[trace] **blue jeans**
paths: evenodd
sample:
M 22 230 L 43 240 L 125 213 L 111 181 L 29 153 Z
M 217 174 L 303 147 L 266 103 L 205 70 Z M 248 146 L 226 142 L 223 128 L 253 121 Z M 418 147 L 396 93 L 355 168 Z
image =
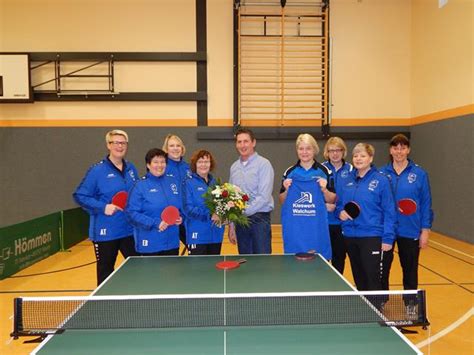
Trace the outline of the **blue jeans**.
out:
M 271 246 L 271 241 L 272 237 L 271 233 L 270 212 L 259 212 L 249 217 L 250 224 L 248 227 L 236 226 L 237 241 L 239 254 L 271 254 L 272 251 Z

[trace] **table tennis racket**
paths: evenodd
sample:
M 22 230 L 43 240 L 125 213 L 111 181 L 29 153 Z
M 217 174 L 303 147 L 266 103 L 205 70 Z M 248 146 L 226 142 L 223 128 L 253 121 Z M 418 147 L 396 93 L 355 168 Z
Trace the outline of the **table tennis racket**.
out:
M 398 201 L 398 209 L 401 214 L 407 216 L 409 216 L 415 213 L 417 209 L 417 204 L 414 200 L 407 198 Z
M 295 254 L 295 257 L 297 260 L 306 261 L 315 259 L 316 255 L 316 252 L 313 250 L 311 250 L 307 252 L 300 252 Z
M 122 209 L 122 211 L 125 207 L 127 203 L 128 193 L 125 191 L 118 191 L 112 198 L 112 204 Z
M 241 259 L 237 260 L 233 260 L 221 261 L 216 263 L 216 268 L 222 270 L 227 270 L 239 268 L 241 264 L 245 263 L 248 260 L 244 259 Z
M 358 217 L 360 214 L 360 207 L 356 202 L 352 201 L 350 201 L 344 205 L 344 210 L 350 217 L 354 219 Z
M 162 212 L 161 215 L 161 219 L 166 223 L 169 225 L 174 225 L 180 217 L 179 209 L 173 205 L 169 205 L 171 206 L 167 206 Z

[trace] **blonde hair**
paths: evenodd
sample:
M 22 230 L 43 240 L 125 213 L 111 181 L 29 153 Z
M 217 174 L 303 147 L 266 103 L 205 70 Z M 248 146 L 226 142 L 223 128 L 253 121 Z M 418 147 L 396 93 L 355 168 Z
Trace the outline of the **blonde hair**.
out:
M 337 146 L 338 148 L 343 150 L 343 158 L 346 158 L 347 154 L 347 147 L 345 143 L 342 138 L 338 137 L 332 137 L 330 138 L 329 138 L 324 147 L 323 155 L 326 160 L 329 160 L 329 155 L 328 151 L 330 145 Z
M 167 154 L 168 152 L 168 143 L 170 139 L 174 139 L 175 140 L 180 144 L 182 148 L 182 152 L 181 156 L 184 156 L 186 152 L 186 149 L 184 144 L 180 137 L 176 135 L 172 134 L 168 134 L 165 138 L 162 148 Z
M 311 145 L 313 148 L 314 152 L 314 156 L 316 156 L 319 152 L 319 147 L 314 137 L 309 134 L 305 133 L 299 135 L 296 140 L 296 149 L 298 149 L 298 148 L 301 143 L 305 143 Z
M 359 143 L 353 148 L 352 155 L 358 154 L 356 153 L 364 152 L 368 153 L 369 156 L 374 157 L 375 153 L 375 149 L 371 144 L 365 143 Z
M 113 130 L 106 133 L 105 138 L 107 144 L 109 144 L 111 141 L 113 136 L 119 135 L 124 137 L 127 143 L 129 140 L 128 135 L 125 131 L 115 129 L 117 130 Z

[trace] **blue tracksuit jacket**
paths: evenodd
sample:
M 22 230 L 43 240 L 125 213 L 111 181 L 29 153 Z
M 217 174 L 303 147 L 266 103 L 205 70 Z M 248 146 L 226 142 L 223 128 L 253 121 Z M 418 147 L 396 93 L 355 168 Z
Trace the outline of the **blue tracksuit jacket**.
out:
M 433 217 L 431 193 L 429 179 L 426 171 L 409 159 L 408 165 L 399 176 L 397 175 L 391 162 L 380 169 L 389 178 L 396 201 L 407 198 L 413 199 L 417 204 L 417 209 L 415 213 L 409 216 L 402 215 L 397 208 L 397 216 L 396 235 L 408 238 L 418 239 L 421 233 L 421 228 L 430 229 L 432 225 Z
M 382 237 L 382 243 L 393 244 L 395 237 L 396 208 L 389 180 L 385 175 L 378 171 L 376 167 L 372 166 L 362 179 L 358 177 L 356 168 L 350 175 L 350 177 L 340 182 L 336 189 L 338 193 L 336 212 L 338 217 L 347 202 L 354 201 L 359 205 L 361 210 L 359 216 L 353 220 L 342 221 L 342 230 L 345 237 Z
M 132 235 L 132 228 L 123 211 L 116 211 L 111 217 L 104 214 L 105 206 L 111 203 L 113 196 L 120 191 L 130 191 L 134 184 L 138 179 L 138 173 L 134 165 L 130 162 L 124 161 L 124 167 L 123 172 L 116 168 L 112 162 L 107 157 L 90 167 L 85 176 L 73 194 L 74 201 L 90 214 L 89 235 L 90 240 L 100 242 L 118 239 Z
M 209 184 L 207 184 L 203 178 L 198 175 L 193 173 L 192 176 L 187 178 L 184 183 L 183 194 L 183 208 L 186 219 L 186 244 L 199 244 L 222 243 L 224 231 L 224 227 L 217 227 L 211 220 L 211 216 L 208 208 L 205 204 L 204 199 L 202 195 L 206 192 L 209 186 L 213 187 L 216 183 L 216 180 L 209 174 Z
M 322 165 L 328 168 L 332 172 L 331 179 L 334 181 L 329 185 L 336 187 L 339 180 L 343 180 L 348 178 L 353 170 L 353 166 L 351 164 L 344 161 L 342 167 L 336 171 L 336 168 L 328 161 L 322 162 Z M 330 225 L 337 225 L 342 224 L 335 212 L 335 211 L 331 212 L 328 212 L 328 220 Z M 335 191 L 337 195 L 339 191 Z
M 177 179 L 177 181 L 181 184 L 184 180 L 192 175 L 189 164 L 185 161 L 182 159 L 179 161 L 175 161 L 169 158 L 167 159 L 166 174 L 171 175 Z
M 153 253 L 172 249 L 179 248 L 179 230 L 177 225 L 171 225 L 165 230 L 160 232 L 158 228 L 161 221 L 161 214 L 164 208 L 171 205 L 178 207 L 181 205 L 180 188 L 175 179 L 167 174 L 157 177 L 148 172 L 143 178 L 138 181 L 130 193 L 128 203 L 125 211 L 134 228 L 133 232 L 135 240 L 135 247 L 138 252 L 143 253 Z

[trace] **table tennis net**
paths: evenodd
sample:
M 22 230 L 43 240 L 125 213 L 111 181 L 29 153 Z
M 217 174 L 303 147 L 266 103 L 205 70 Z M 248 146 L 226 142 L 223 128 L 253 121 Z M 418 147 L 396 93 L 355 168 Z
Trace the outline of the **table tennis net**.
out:
M 14 302 L 14 327 L 13 336 L 60 332 L 69 329 L 118 329 L 151 328 L 212 327 L 336 324 L 378 323 L 393 326 L 426 325 L 425 291 L 421 290 L 412 291 L 358 292 L 307 292 L 228 294 L 168 295 L 112 296 L 64 297 L 34 297 L 16 298 Z

